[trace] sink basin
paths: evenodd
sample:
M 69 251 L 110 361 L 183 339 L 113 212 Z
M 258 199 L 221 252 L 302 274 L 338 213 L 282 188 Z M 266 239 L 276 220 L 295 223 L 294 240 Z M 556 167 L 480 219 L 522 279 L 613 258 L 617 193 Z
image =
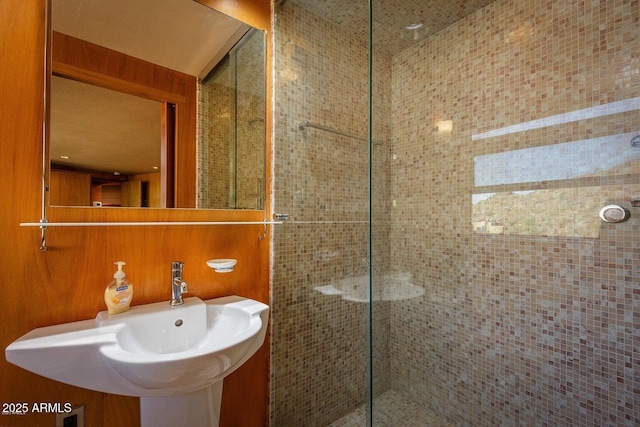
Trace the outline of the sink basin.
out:
M 265 339 L 269 307 L 257 301 L 236 296 L 231 296 L 203 301 L 196 297 L 186 298 L 182 306 L 172 307 L 166 302 L 132 307 L 130 311 L 115 316 L 101 311 L 95 319 L 35 329 L 9 345 L 5 352 L 7 361 L 42 376 L 72 385 L 102 392 L 141 397 L 164 397 L 188 394 L 205 388 L 221 380 L 240 366 L 259 349 Z

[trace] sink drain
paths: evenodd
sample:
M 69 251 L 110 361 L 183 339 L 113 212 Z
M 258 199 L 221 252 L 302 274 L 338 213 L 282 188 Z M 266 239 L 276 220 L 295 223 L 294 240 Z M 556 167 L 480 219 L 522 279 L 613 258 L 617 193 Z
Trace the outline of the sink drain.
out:
M 182 326 L 183 322 L 183 320 L 181 319 L 177 319 L 179 320 L 176 320 L 174 324 L 175 324 L 176 327 L 178 327 Z

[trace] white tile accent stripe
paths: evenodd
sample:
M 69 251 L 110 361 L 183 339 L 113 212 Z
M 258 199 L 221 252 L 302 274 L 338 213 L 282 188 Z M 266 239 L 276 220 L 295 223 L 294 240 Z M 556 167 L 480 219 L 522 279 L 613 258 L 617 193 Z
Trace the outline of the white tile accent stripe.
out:
M 562 124 L 609 115 L 631 111 L 640 109 L 640 97 L 637 97 L 624 100 L 566 113 L 551 116 L 531 121 L 492 130 L 471 136 L 473 141 L 515 133 Z

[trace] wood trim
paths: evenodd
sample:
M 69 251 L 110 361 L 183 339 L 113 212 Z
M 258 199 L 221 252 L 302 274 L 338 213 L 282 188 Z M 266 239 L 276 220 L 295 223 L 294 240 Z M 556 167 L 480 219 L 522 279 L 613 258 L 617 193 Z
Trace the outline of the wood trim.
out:
M 232 211 L 234 217 L 230 218 L 230 211 L 220 210 L 166 209 L 128 209 L 124 208 L 114 209 L 108 209 L 68 207 L 61 207 L 56 206 L 48 208 L 48 216 L 49 222 L 124 222 L 147 221 L 220 221 L 255 222 L 260 222 L 264 220 L 264 211 L 242 210 Z M 37 222 L 38 219 L 23 218 L 15 222 Z
M 173 70 L 70 36 L 53 31 L 52 44 L 52 69 L 55 74 L 59 70 L 55 68 L 65 64 L 76 70 L 83 70 L 90 76 L 102 75 L 105 79 L 118 81 L 122 84 L 130 83 L 144 87 L 187 97 L 189 92 L 195 91 L 196 77 Z
M 161 146 L 161 180 L 160 191 L 161 207 L 168 208 L 173 208 L 175 199 L 175 189 L 174 184 L 176 180 L 175 172 L 176 130 L 176 115 L 177 113 L 175 104 L 165 103 L 162 104 L 162 123 Z
M 115 78 L 101 73 L 88 70 L 75 66 L 59 62 L 54 62 L 52 67 L 54 75 L 77 81 L 94 85 L 148 99 L 161 102 L 177 103 L 186 101 L 186 97 L 178 93 L 163 90 L 141 84 Z
M 248 24 L 256 28 L 263 30 L 270 30 L 271 26 L 271 0 L 195 0 L 202 4 L 225 14 Z

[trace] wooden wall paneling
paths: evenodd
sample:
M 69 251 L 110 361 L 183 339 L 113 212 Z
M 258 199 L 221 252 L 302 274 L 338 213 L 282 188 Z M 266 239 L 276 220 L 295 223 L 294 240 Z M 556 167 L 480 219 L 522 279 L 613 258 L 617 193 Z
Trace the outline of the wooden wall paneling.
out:
M 103 397 L 103 427 L 138 426 L 140 417 L 139 402 L 139 398 L 119 396 L 104 394 Z
M 105 183 L 97 186 L 97 191 L 95 192 L 96 200 L 97 201 L 101 202 L 102 206 L 108 207 L 109 206 L 122 206 L 122 183 Z
M 0 285 L 3 290 L 3 324 L 0 330 L 0 346 L 3 350 L 11 341 L 36 326 L 57 323 L 56 312 L 61 311 L 59 298 L 50 299 L 50 293 L 42 291 L 50 287 L 47 266 L 41 262 L 40 253 L 33 239 L 39 240 L 39 231 L 20 228 L 18 224 L 24 218 L 40 218 L 42 148 L 43 80 L 45 29 L 44 3 L 1 0 L 0 5 L 0 48 L 5 64 L 0 70 L 0 143 L 2 147 L 0 163 L 4 178 L 0 181 L 0 194 L 3 201 L 0 211 L 0 261 L 3 266 L 0 272 Z M 89 425 L 102 425 L 101 394 L 91 392 L 44 379 L 15 367 L 0 357 L 0 402 L 27 402 L 30 408 L 36 403 L 63 400 L 82 401 L 94 409 L 87 418 Z M 31 413 L 25 416 L 1 416 L 1 424 L 17 426 L 54 425 L 54 415 Z
M 0 133 L 0 168 L 4 174 L 0 187 L 3 203 L 0 209 L 0 256 L 0 284 L 3 290 L 3 326 L 0 330 L 0 345 L 3 349 L 16 338 L 37 327 L 92 318 L 104 308 L 103 291 L 114 270 L 113 261 L 127 261 L 126 271 L 135 285 L 134 305 L 169 300 L 170 261 L 183 260 L 191 295 L 209 298 L 234 293 L 269 303 L 269 239 L 257 240 L 263 234 L 263 225 L 222 226 L 49 228 L 47 232 L 50 249 L 46 252 L 39 251 L 40 229 L 20 227 L 18 223 L 40 219 L 43 103 L 44 79 L 45 1 L 0 0 L 0 46 L 5 66 L 0 67 Z M 94 392 L 48 380 L 13 366 L 0 357 L 0 402 L 53 402 L 85 404 L 88 426 L 138 426 L 138 399 Z M 222 412 L 222 426 L 264 426 L 268 424 L 268 341 L 248 363 L 226 379 Z M 135 220 L 161 221 L 198 220 L 229 220 L 229 212 L 218 211 L 67 208 L 49 208 L 50 221 Z M 29 414 L 22 416 L 1 416 L 2 424 L 14 426 L 54 425 L 54 414 Z M 237 270 L 223 277 L 205 266 L 206 258 L 233 257 L 238 259 Z M 232 212 L 233 221 L 262 220 L 264 213 L 257 211 Z M 255 9 L 257 1 L 231 1 L 224 7 Z
M 87 173 L 53 170 L 50 171 L 49 190 L 50 203 L 54 205 L 71 206 L 91 206 L 91 176 Z
M 122 201 L 121 205 L 124 207 L 142 207 L 142 182 L 138 180 L 133 181 L 129 181 L 122 183 Z
M 156 207 L 154 208 L 162 207 L 161 200 L 161 180 L 160 173 L 149 173 L 145 174 L 137 174 L 130 177 L 131 180 L 139 180 L 147 183 L 147 193 L 148 207 Z
M 160 207 L 171 208 L 175 207 L 175 186 L 176 170 L 175 166 L 176 122 L 177 116 L 176 105 L 165 102 L 162 103 L 161 124 L 161 163 L 160 198 Z M 197 172 L 193 176 L 197 181 Z M 188 166 L 183 163 L 183 168 Z M 195 201 L 192 205 L 195 206 Z

